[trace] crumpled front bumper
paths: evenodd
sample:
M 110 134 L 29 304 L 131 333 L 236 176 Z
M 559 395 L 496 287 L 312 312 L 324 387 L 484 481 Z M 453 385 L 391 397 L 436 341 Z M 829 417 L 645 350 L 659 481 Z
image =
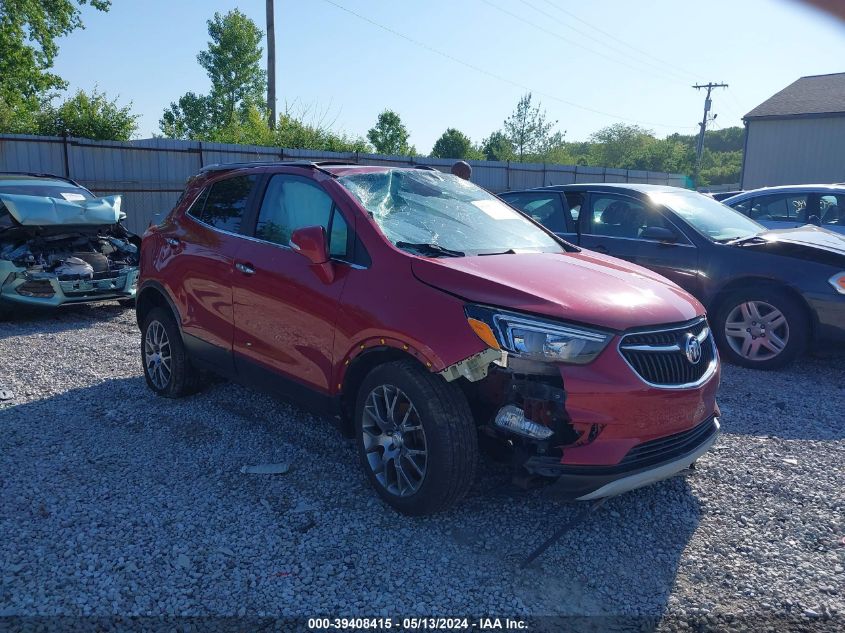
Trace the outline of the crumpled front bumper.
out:
M 635 446 L 631 450 L 619 464 L 612 466 L 574 466 L 560 463 L 559 459 L 547 457 L 531 457 L 524 466 L 533 474 L 558 478 L 549 490 L 550 495 L 560 498 L 574 500 L 591 500 L 613 496 L 669 478 L 685 470 L 696 460 L 710 449 L 718 436 L 720 429 L 719 417 L 713 415 L 688 431 L 664 437 Z
M 57 276 L 39 275 L 31 275 L 19 269 L 4 270 L 6 262 L 0 262 L 0 302 L 34 306 L 55 307 L 66 304 L 81 303 L 120 299 L 131 299 L 135 297 L 139 271 L 138 267 L 127 267 L 114 274 L 91 279 L 60 280 Z

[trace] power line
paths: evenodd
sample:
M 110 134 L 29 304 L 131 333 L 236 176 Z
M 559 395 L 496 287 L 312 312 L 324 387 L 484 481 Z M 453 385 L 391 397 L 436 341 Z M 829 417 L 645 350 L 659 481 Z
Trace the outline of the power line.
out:
M 373 20 L 331 0 L 322 1 L 380 29 L 448 60 L 502 82 L 509 84 L 527 92 L 531 92 L 575 108 L 603 116 L 623 121 L 657 127 L 672 129 L 689 129 L 695 126 L 671 125 L 634 119 L 606 112 L 576 103 L 542 91 L 535 90 L 530 87 L 472 64 L 449 54 Z
M 686 79 L 674 71 L 669 71 L 653 63 L 630 58 L 630 53 L 608 42 L 602 42 L 603 45 L 621 55 L 628 61 L 648 67 L 652 70 L 636 67 L 627 61 L 620 61 L 585 45 L 582 41 L 567 40 L 562 36 L 541 26 L 532 23 L 516 14 L 491 4 L 488 0 L 481 1 L 515 18 L 562 39 L 569 41 L 581 49 L 603 57 L 613 62 L 641 72 L 652 73 L 656 71 L 662 75 L 662 79 L 679 83 L 686 83 Z M 593 36 L 567 23 L 548 12 L 525 0 L 519 0 L 533 10 L 584 37 L 592 40 Z M 610 38 L 617 40 L 614 36 L 607 34 Z
M 617 42 L 644 56 L 649 58 L 661 64 L 680 72 L 685 76 L 692 77 L 699 77 L 698 73 L 692 73 L 672 63 L 668 62 L 645 51 L 622 39 L 617 36 L 594 25 L 581 18 L 577 15 L 559 6 L 550 0 L 541 0 L 558 11 L 571 17 L 577 21 L 602 34 L 612 38 Z

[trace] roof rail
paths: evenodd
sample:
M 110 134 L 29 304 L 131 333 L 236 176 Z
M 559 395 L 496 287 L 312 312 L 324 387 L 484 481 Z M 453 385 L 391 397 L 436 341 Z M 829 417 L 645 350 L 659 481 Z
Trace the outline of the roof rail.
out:
M 251 161 L 227 163 L 218 163 L 207 165 L 200 169 L 200 173 L 212 171 L 224 171 L 243 168 L 270 166 L 289 166 L 307 168 L 312 168 L 328 174 L 331 173 L 321 167 L 332 166 L 354 165 L 358 164 L 350 161 L 331 160 L 315 161 L 296 160 L 292 161 L 279 160 L 281 161 Z

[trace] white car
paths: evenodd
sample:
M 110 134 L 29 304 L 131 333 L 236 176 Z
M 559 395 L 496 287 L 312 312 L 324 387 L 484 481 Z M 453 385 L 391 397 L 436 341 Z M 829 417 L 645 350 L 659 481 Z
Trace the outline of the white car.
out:
M 791 228 L 811 224 L 840 233 L 845 235 L 845 184 L 808 184 L 770 187 L 746 191 L 721 201 L 768 228 L 776 229 Z

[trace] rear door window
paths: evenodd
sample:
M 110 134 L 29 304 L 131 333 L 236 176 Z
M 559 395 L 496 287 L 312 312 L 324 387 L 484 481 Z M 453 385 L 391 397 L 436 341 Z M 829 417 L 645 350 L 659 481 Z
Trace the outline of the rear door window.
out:
M 527 214 L 550 230 L 559 233 L 572 231 L 572 221 L 565 210 L 559 192 L 544 192 L 542 193 L 525 193 L 509 194 L 502 196 L 508 203 Z
M 806 214 L 808 194 L 774 194 L 755 198 L 754 202 L 748 215 L 753 219 L 759 221 L 799 222 Z
M 237 176 L 214 182 L 198 199 L 196 203 L 189 213 L 204 223 L 222 231 L 238 234 L 241 230 L 243 218 L 251 194 L 258 177 L 254 174 L 244 176 Z
M 576 226 L 580 216 L 581 209 L 584 203 L 585 198 L 585 194 L 581 192 L 567 192 L 565 195 L 569 209 L 569 213 Z

